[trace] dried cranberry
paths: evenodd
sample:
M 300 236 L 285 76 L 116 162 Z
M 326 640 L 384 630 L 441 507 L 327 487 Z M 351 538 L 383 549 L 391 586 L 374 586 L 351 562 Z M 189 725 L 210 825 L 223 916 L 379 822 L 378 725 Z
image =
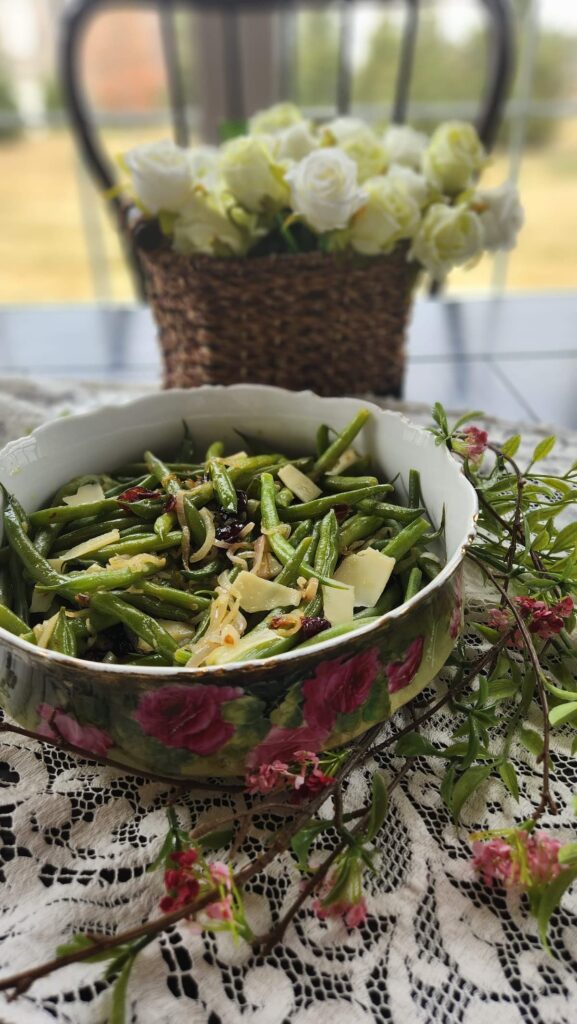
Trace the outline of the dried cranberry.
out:
M 351 507 L 345 504 L 340 504 L 333 507 L 338 522 L 340 522 L 344 519 L 349 515 L 351 511 Z
M 174 510 L 176 506 L 176 499 L 174 495 L 170 495 L 167 499 L 164 505 L 164 511 L 168 513 Z
M 158 491 L 147 489 L 139 486 L 135 486 L 126 490 L 119 495 L 117 500 L 120 501 L 129 503 L 146 499 L 155 499 L 159 496 Z
M 237 540 L 244 527 L 244 524 L 234 520 L 225 523 L 217 527 L 215 531 L 215 535 L 217 540 L 227 543 L 232 543 Z
M 302 621 L 301 628 L 301 632 L 303 639 L 309 639 L 324 631 L 330 627 L 330 623 L 326 618 L 318 616 L 313 617 L 305 616 Z
M 237 489 L 236 494 L 237 494 L 238 512 L 238 516 L 245 516 L 247 509 L 248 497 L 245 491 Z

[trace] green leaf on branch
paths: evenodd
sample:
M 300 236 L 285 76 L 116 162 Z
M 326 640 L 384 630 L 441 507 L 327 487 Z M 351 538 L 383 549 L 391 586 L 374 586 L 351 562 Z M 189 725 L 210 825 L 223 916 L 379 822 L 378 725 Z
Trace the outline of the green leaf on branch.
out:
M 540 757 L 543 752 L 543 737 L 534 730 L 527 728 L 520 728 L 518 735 L 520 741 L 526 749 L 536 757 Z
M 514 799 L 518 802 L 520 794 L 516 770 L 511 762 L 504 762 L 498 766 L 499 774 L 503 783 Z
M 520 435 L 513 435 L 501 444 L 500 447 L 502 454 L 512 459 L 516 454 L 519 448 L 521 441 Z
M 213 831 L 206 834 L 196 841 L 196 845 L 200 847 L 205 852 L 213 852 L 223 848 L 230 844 L 234 835 L 234 829 L 233 826 Z
M 571 842 L 563 845 L 560 849 L 558 855 L 558 863 L 564 865 L 571 865 L 575 864 L 577 867 L 577 842 Z
M 312 821 L 307 824 L 294 835 L 291 841 L 291 847 L 297 858 L 297 866 L 301 871 L 305 872 L 309 871 L 308 860 L 311 848 L 316 838 L 325 830 L 331 827 L 332 823 L 325 821 Z
M 385 774 L 381 771 L 377 770 L 373 775 L 372 782 L 372 799 L 365 833 L 367 841 L 372 841 L 380 830 L 385 819 L 388 807 L 388 789 Z
M 556 726 L 575 720 L 577 717 L 577 702 L 562 703 L 549 711 L 549 721 L 551 726 Z
M 112 993 L 111 1013 L 109 1019 L 109 1024 L 125 1024 L 126 1017 L 125 1013 L 127 988 L 130 975 L 134 962 L 134 957 L 130 957 L 124 965 L 114 985 Z
M 533 912 L 537 918 L 540 940 L 547 951 L 551 953 L 548 938 L 548 930 L 551 917 L 560 904 L 561 899 L 565 892 L 577 877 L 577 866 L 567 868 L 545 887 L 538 899 L 537 903 L 533 905 Z
M 458 820 L 462 808 L 466 802 L 474 793 L 485 780 L 489 778 L 493 770 L 493 766 L 483 765 L 476 765 L 471 767 L 458 779 L 453 788 L 452 799 L 450 808 L 455 819 Z
M 442 756 L 435 746 L 418 733 L 411 732 L 400 738 L 395 747 L 394 752 L 394 756 L 405 757 L 428 756 Z
M 56 955 L 59 957 L 64 957 L 78 953 L 93 947 L 98 942 L 98 938 L 81 933 L 77 933 L 67 943 L 61 944 L 56 948 Z M 126 952 L 126 946 L 116 946 L 96 952 L 84 962 L 94 963 L 109 960 L 115 960 Z

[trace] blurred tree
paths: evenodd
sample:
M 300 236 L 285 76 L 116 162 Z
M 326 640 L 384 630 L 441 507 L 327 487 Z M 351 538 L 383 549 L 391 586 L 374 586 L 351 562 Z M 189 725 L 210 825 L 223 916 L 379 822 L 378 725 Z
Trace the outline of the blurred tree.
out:
M 336 20 L 333 14 L 327 11 L 308 11 L 299 15 L 297 29 L 296 102 L 304 106 L 333 105 L 335 101 L 338 48 L 338 29 Z
M 14 89 L 11 81 L 5 68 L 0 63 L 0 141 L 15 138 L 22 132 L 22 123 L 20 117 Z

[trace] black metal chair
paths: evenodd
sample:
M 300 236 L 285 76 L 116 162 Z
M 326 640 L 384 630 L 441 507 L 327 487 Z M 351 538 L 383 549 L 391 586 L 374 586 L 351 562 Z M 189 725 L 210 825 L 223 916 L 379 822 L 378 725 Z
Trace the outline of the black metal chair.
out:
M 238 120 L 247 116 L 243 101 L 241 55 L 239 43 L 239 19 L 247 12 L 279 12 L 284 20 L 284 45 L 281 50 L 278 69 L 282 92 L 286 92 L 291 50 L 290 18 L 298 11 L 328 8 L 337 9 L 339 20 L 339 48 L 335 103 L 336 113 L 347 114 L 351 107 L 353 22 L 357 0 L 241 0 L 77 0 L 65 11 L 62 34 L 61 69 L 64 95 L 72 130 L 89 171 L 100 190 L 113 192 L 117 182 L 115 170 L 100 141 L 96 122 L 91 112 L 82 81 L 82 70 L 79 54 L 85 30 L 95 14 L 112 9 L 152 9 L 158 12 L 174 139 L 183 146 L 189 142 L 189 134 L 182 63 L 180 61 L 174 18 L 177 9 L 224 14 L 224 86 L 227 120 Z M 491 149 L 496 137 L 512 78 L 514 64 L 512 19 L 509 0 L 477 0 L 486 13 L 488 35 L 486 79 L 476 119 L 478 132 L 487 149 Z M 401 125 L 406 121 L 419 20 L 420 0 L 403 0 L 406 11 L 390 120 Z M 137 289 L 142 293 L 142 280 L 135 251 L 127 253 L 135 269 Z M 110 201 L 122 226 L 123 212 L 119 200 L 113 197 Z M 379 0 L 384 6 L 391 0 Z

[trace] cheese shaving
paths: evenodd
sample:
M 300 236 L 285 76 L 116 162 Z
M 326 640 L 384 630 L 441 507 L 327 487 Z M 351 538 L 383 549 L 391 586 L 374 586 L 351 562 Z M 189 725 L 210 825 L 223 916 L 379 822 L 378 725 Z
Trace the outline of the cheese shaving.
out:
M 73 506 L 78 506 L 84 504 L 88 504 L 104 500 L 105 497 L 103 489 L 100 483 L 95 481 L 95 482 L 81 485 L 74 494 L 66 496 L 62 500 L 64 505 Z

